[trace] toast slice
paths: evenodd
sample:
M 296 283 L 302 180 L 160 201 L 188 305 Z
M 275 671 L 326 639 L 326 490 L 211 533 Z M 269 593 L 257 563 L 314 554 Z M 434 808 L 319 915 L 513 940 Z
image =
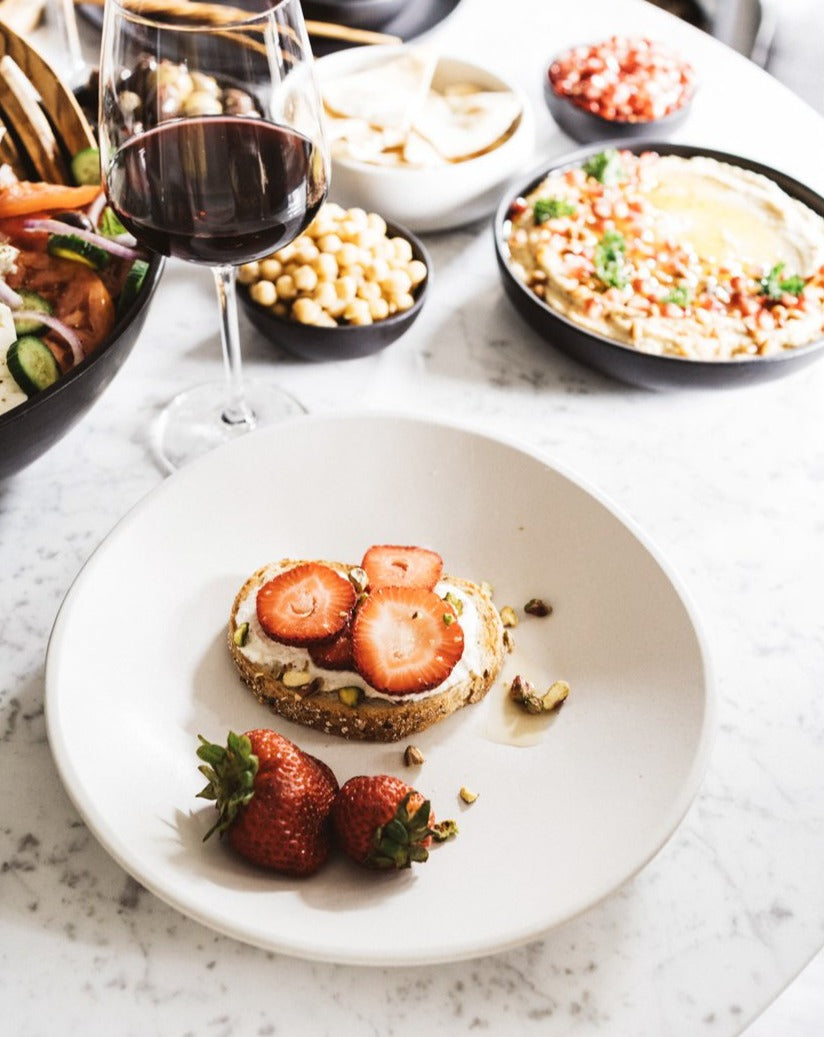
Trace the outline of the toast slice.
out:
M 258 569 L 239 590 L 232 605 L 228 631 L 229 650 L 239 673 L 257 699 L 288 720 L 348 739 L 388 742 L 396 741 L 431 726 L 464 706 L 483 699 L 501 670 L 504 654 L 503 625 L 486 588 L 465 579 L 442 575 L 434 592 L 458 604 L 465 650 L 449 676 L 433 690 L 402 695 L 382 693 L 371 687 L 355 669 L 326 669 L 313 663 L 308 650 L 276 642 L 264 632 L 257 618 L 256 602 L 258 591 L 277 575 L 305 562 L 286 558 Z M 358 567 L 337 562 L 322 562 L 343 576 L 359 583 L 364 571 Z

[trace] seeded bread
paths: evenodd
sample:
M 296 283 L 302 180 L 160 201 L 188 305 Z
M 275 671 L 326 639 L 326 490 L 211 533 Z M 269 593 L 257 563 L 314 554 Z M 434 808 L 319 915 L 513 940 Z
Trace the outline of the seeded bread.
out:
M 228 631 L 228 644 L 236 668 L 257 699 L 290 721 L 349 739 L 388 742 L 396 741 L 431 726 L 466 705 L 479 701 L 486 695 L 500 671 L 504 654 L 503 625 L 486 589 L 468 580 L 445 576 L 440 581 L 439 594 L 451 589 L 466 600 L 465 608 L 473 606 L 478 618 L 475 637 L 477 657 L 470 670 L 459 662 L 441 690 L 421 696 L 390 699 L 365 695 L 366 683 L 356 672 L 312 669 L 310 678 L 308 653 L 299 649 L 292 649 L 269 638 L 258 624 L 254 608 L 258 590 L 277 573 L 303 563 L 297 560 L 286 559 L 259 569 L 246 581 L 237 594 L 232 607 Z M 335 562 L 323 562 L 346 577 L 355 567 Z M 350 689 L 360 689 L 361 695 L 350 691 L 342 696 L 332 682 Z M 307 680 L 302 686 L 293 686 L 299 680 Z M 470 639 L 465 626 L 465 639 Z M 466 645 L 464 659 L 470 649 Z

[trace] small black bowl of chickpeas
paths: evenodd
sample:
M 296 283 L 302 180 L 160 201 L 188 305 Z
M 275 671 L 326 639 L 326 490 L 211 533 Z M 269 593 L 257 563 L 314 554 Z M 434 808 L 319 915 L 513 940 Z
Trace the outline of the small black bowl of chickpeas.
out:
M 379 214 L 326 202 L 308 228 L 292 242 L 266 258 L 239 267 L 237 276 L 240 302 L 253 325 L 276 344 L 305 360 L 322 361 L 361 358 L 381 351 L 405 333 L 420 313 L 431 277 L 431 261 L 423 244 L 408 229 L 384 220 Z

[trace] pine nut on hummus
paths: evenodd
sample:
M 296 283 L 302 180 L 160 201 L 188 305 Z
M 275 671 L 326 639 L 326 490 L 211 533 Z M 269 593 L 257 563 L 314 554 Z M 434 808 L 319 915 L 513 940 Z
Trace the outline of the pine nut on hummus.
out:
M 824 219 L 764 175 L 705 156 L 684 157 L 607 149 L 589 158 L 581 167 L 553 171 L 524 198 L 517 199 L 510 208 L 509 253 L 512 270 L 544 303 L 584 328 L 649 353 L 705 360 L 743 359 L 778 353 L 814 342 L 824 334 Z

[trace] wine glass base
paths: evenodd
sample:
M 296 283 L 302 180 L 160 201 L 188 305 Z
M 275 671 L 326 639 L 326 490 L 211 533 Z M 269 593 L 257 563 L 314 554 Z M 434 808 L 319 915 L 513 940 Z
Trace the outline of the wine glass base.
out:
M 291 395 L 273 384 L 250 382 L 245 384 L 244 393 L 248 407 L 254 416 L 252 421 L 227 421 L 224 416 L 226 405 L 226 382 L 207 383 L 183 392 L 171 401 L 160 416 L 156 429 L 155 452 L 161 464 L 170 472 L 179 468 L 219 446 L 232 441 L 254 430 L 305 412 L 306 408 Z

